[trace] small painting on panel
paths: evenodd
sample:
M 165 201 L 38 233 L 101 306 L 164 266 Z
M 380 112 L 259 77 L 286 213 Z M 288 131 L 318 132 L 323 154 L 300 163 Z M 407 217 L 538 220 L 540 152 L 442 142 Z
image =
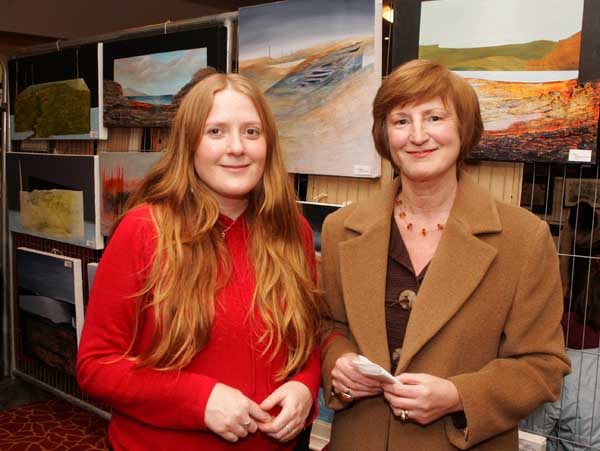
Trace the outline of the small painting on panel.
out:
M 195 30 L 179 31 L 154 36 L 114 41 L 105 44 L 104 53 L 104 121 L 108 127 L 169 127 L 183 98 L 196 83 L 216 71 L 225 72 L 227 67 L 227 31 L 224 25 L 219 24 L 214 26 Z
M 107 139 L 107 132 L 103 122 L 103 87 L 102 83 L 103 65 L 103 43 L 94 43 L 59 51 L 9 60 L 9 81 L 11 133 L 11 140 L 39 139 L 50 140 L 70 140 Z
M 101 203 L 101 215 L 102 235 L 109 236 L 116 221 L 124 212 L 127 200 L 153 166 L 162 159 L 164 152 L 100 152 L 100 159 L 101 183 L 102 188 Z
M 18 314 L 20 329 L 20 336 L 23 352 L 30 357 L 37 359 L 49 366 L 61 369 L 68 374 L 74 376 L 78 344 L 80 339 L 84 321 L 82 277 L 81 260 L 21 247 L 16 252 L 16 267 L 18 286 Z
M 11 231 L 27 234 L 95 249 L 102 249 L 105 243 L 100 233 L 99 163 L 97 156 L 77 155 L 56 155 L 25 153 L 7 153 L 6 161 L 7 169 L 7 197 L 9 226 Z

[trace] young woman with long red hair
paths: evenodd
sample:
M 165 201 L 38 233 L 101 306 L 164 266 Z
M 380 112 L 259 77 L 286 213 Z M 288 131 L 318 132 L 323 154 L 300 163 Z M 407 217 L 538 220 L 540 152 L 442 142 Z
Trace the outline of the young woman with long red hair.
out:
M 184 98 L 173 124 L 165 157 L 144 180 L 130 200 L 131 210 L 122 218 L 105 251 L 96 274 L 78 356 L 78 380 L 82 389 L 113 408 L 108 438 L 114 450 L 253 449 L 258 450 L 293 449 L 298 433 L 314 418 L 320 375 L 318 337 L 320 305 L 315 285 L 315 265 L 311 230 L 299 211 L 281 155 L 275 123 L 265 97 L 256 86 L 240 75 L 213 74 L 198 83 Z

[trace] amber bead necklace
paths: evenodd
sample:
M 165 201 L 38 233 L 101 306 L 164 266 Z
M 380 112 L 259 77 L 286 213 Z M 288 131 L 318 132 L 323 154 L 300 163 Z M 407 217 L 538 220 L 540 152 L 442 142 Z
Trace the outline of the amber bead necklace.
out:
M 399 194 L 396 198 L 395 201 L 398 210 L 397 215 L 404 224 L 406 230 L 410 231 L 419 230 L 419 232 L 424 238 L 431 232 L 440 232 L 444 229 L 445 223 L 438 223 L 433 227 L 423 227 L 417 228 L 413 222 L 409 220 L 406 210 L 404 208 L 403 202 Z

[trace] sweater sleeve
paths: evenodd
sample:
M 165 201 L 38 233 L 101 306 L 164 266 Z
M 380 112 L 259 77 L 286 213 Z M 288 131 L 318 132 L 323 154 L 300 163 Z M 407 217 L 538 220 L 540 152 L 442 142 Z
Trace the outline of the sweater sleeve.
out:
M 313 397 L 313 407 L 306 423 L 307 425 L 312 423 L 318 414 L 318 394 L 320 385 L 321 373 L 321 366 L 320 362 L 321 356 L 321 351 L 320 346 L 316 346 L 304 367 L 294 376 L 290 379 L 302 383 L 308 387 Z M 308 265 L 309 265 L 314 284 L 316 284 L 317 274 L 317 266 L 314 247 L 314 242 L 311 228 L 305 218 L 301 215 L 301 230 L 306 252 Z
M 467 434 L 456 428 L 448 415 L 445 425 L 447 436 L 451 443 L 459 449 L 467 449 L 513 427 L 543 402 L 556 400 L 560 394 L 563 376 L 570 371 L 569 360 L 564 350 L 564 341 L 560 323 L 562 311 L 561 286 L 556 250 L 546 223 L 540 220 L 537 230 L 532 231 L 526 258 L 521 263 L 520 276 L 509 316 L 506 322 L 498 357 L 476 372 L 458 375 L 450 378 L 457 388 L 461 398 L 468 426 Z
M 204 418 L 205 407 L 211 392 L 217 381 L 207 376 L 182 370 L 162 371 L 148 367 L 138 368 L 131 351 L 138 309 L 135 305 L 142 301 L 138 294 L 142 289 L 152 265 L 156 242 L 156 231 L 149 212 L 149 207 L 140 207 L 127 214 L 114 233 L 103 255 L 96 274 L 86 314 L 85 322 L 78 354 L 77 377 L 81 388 L 97 399 L 108 404 L 114 409 L 141 422 L 160 428 L 183 429 L 205 429 Z M 137 328 L 143 328 L 146 311 L 141 311 Z

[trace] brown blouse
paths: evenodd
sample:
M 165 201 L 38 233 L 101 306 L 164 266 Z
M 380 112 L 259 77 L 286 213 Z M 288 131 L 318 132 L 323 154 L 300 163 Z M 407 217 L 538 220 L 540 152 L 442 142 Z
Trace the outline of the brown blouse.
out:
M 406 247 L 393 216 L 392 218 L 388 255 L 385 304 L 387 336 L 390 356 L 392 374 L 395 372 L 403 343 L 413 301 L 426 274 L 428 265 L 424 268 L 420 274 L 416 275 Z

